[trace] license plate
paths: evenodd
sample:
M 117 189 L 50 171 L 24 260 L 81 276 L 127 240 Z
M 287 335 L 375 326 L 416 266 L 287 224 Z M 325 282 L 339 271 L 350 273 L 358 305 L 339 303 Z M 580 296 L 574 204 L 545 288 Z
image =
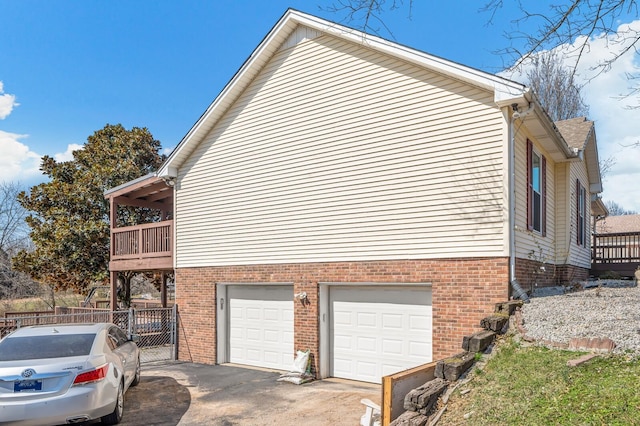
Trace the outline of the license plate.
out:
M 14 392 L 33 391 L 38 391 L 42 390 L 42 380 L 25 380 L 21 381 L 14 381 Z

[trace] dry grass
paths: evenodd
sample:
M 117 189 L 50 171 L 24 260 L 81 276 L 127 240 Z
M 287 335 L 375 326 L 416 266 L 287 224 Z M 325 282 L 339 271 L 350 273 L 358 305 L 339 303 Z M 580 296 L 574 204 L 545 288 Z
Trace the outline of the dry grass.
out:
M 8 300 L 0 300 L 0 317 L 4 316 L 6 312 L 24 312 L 45 311 L 52 310 L 51 301 L 38 297 L 31 297 L 33 298 L 28 298 Z M 56 294 L 56 298 L 55 301 L 57 306 L 79 306 L 79 303 L 84 300 L 84 296 L 67 292 Z

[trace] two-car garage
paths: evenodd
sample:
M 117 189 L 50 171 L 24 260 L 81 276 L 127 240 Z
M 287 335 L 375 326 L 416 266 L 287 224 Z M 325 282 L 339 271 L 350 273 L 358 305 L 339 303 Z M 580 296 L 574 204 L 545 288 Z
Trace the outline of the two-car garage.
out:
M 320 284 L 320 310 L 318 327 L 320 335 L 320 377 L 335 377 L 378 383 L 382 376 L 432 361 L 432 327 L 431 290 L 430 286 L 332 284 Z M 294 299 L 293 284 L 268 285 L 256 284 L 218 285 L 218 362 L 228 362 L 284 370 L 289 370 L 292 365 L 295 350 L 308 348 L 294 348 L 294 303 L 301 303 Z

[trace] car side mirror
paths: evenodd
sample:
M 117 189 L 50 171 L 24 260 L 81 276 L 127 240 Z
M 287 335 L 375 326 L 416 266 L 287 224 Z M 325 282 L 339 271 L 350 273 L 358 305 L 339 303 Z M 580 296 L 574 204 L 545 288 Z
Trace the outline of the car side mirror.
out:
M 129 340 L 135 342 L 141 341 L 140 340 L 140 335 L 138 334 L 133 334 L 129 336 Z

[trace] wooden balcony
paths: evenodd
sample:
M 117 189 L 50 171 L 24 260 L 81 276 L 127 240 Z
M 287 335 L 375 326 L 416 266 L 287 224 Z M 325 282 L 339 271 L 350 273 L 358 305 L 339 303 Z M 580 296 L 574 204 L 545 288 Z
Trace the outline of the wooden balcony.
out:
M 133 226 L 114 228 L 111 232 L 111 254 L 110 271 L 173 269 L 173 219 L 160 222 Z
M 593 235 L 592 261 L 592 266 L 591 270 L 593 275 L 599 276 L 604 273 L 610 271 L 616 272 L 625 277 L 633 277 L 640 264 L 640 232 L 626 232 L 622 233 L 610 233 L 597 235 Z

